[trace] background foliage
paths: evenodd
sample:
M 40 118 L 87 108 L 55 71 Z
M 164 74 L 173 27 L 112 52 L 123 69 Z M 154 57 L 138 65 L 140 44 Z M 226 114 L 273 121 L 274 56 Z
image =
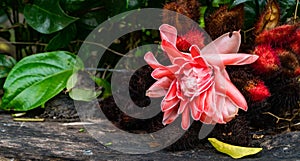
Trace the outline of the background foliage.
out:
M 122 0 L 118 1 L 114 0 L 1 0 L 0 5 L 0 87 L 5 89 L 1 109 L 11 109 L 24 111 L 38 107 L 57 94 L 65 88 L 68 78 L 73 74 L 70 70 L 75 60 L 73 56 L 76 54 L 85 38 L 92 30 L 104 21 L 111 17 L 120 13 L 134 9 L 143 8 L 163 8 L 163 5 L 172 0 Z M 198 24 L 205 28 L 204 20 L 211 12 L 223 5 L 229 5 L 231 8 L 244 2 L 245 19 L 243 30 L 252 28 L 266 4 L 266 0 L 199 0 L 201 7 L 199 11 L 202 14 Z M 119 58 L 115 53 L 124 53 L 148 41 L 149 42 L 159 39 L 159 34 L 154 31 L 141 31 L 126 35 L 119 39 L 119 43 L 112 44 L 110 47 L 111 51 L 107 51 L 105 59 L 100 63 L 98 67 L 103 69 L 112 68 Z M 292 17 L 296 4 L 296 0 L 286 0 L 284 1 L 279 1 L 281 9 L 281 22 L 286 22 L 288 17 Z M 110 90 L 108 81 L 109 75 L 104 72 L 98 72 L 99 78 L 93 78 L 97 84 L 108 89 L 103 93 L 106 98 L 109 94 Z M 49 90 L 49 84 L 55 78 L 56 81 L 52 82 L 53 90 L 44 95 L 45 90 Z M 42 96 L 44 98 L 31 98 L 29 97 Z M 31 68 L 25 63 L 34 64 Z M 18 80 L 18 84 L 14 86 L 15 80 Z M 29 76 L 24 79 L 24 74 Z M 58 74 L 65 72 L 65 74 L 61 75 Z M 22 92 L 27 93 L 22 95 Z

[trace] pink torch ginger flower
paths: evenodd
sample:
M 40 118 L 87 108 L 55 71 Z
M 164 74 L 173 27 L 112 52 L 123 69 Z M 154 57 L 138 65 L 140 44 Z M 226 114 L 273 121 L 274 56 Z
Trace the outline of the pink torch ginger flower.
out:
M 163 120 L 164 125 L 172 123 L 181 113 L 182 117 L 181 127 L 185 130 L 189 128 L 191 116 L 193 120 L 199 120 L 206 124 L 225 123 L 234 118 L 240 108 L 246 111 L 247 107 L 246 100 L 236 87 L 232 84 L 225 69 L 225 65 L 239 65 L 250 64 L 257 60 L 258 56 L 254 55 L 237 53 L 240 45 L 241 35 L 237 32 L 233 32 L 230 37 L 228 32 L 206 46 L 201 51 L 196 45 L 192 45 L 189 49 L 190 53 L 181 52 L 176 48 L 177 30 L 171 25 L 163 24 L 160 28 L 162 42 L 161 46 L 163 50 L 168 56 L 172 64 L 167 67 L 159 63 L 151 52 L 145 54 L 144 59 L 154 70 L 151 75 L 157 81 L 147 90 L 146 95 L 150 97 L 164 97 L 161 103 L 161 109 L 164 113 Z

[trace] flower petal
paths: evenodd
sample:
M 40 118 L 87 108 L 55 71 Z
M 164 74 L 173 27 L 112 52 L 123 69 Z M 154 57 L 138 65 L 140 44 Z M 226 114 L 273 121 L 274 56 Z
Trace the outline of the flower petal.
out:
M 188 100 L 184 100 L 186 101 L 181 101 L 180 104 L 178 111 L 178 114 L 180 114 L 189 106 L 187 106 L 189 102 Z
M 201 115 L 201 113 L 198 109 L 197 105 L 194 100 L 191 104 L 190 102 L 191 114 L 193 119 L 195 120 L 199 120 Z
M 156 68 L 151 74 L 151 76 L 155 79 L 159 79 L 163 77 L 167 77 L 172 78 L 174 77 L 174 74 L 171 72 L 173 71 L 171 71 L 166 68 Z
M 241 41 L 241 36 L 238 30 L 231 33 L 232 34 L 228 33 L 224 34 L 212 42 L 207 45 L 201 50 L 203 55 L 206 54 L 222 54 L 233 53 L 237 53 L 239 49 Z
M 196 107 L 197 105 L 197 109 L 199 112 L 203 112 L 205 107 L 204 108 L 205 104 L 205 100 L 207 95 L 207 92 L 204 92 L 200 94 L 198 98 L 197 96 L 195 100 Z
M 241 65 L 250 64 L 256 61 L 259 57 L 260 56 L 248 54 L 233 53 L 231 54 L 219 54 L 220 57 L 216 57 L 211 54 L 210 55 L 206 55 L 205 58 L 208 62 L 216 62 L 216 59 L 221 59 L 223 65 Z
M 176 80 L 172 80 L 174 81 L 172 82 L 168 91 L 166 95 L 162 101 L 161 106 L 163 112 L 167 111 L 171 109 L 176 106 L 179 102 L 180 101 L 177 97 L 176 92 L 177 94 Z
M 164 40 L 168 41 L 170 43 L 174 46 L 176 46 L 177 35 L 177 31 L 176 28 L 170 25 L 166 24 L 162 24 L 159 28 L 161 36 L 161 39 Z
M 151 97 L 160 97 L 165 96 L 172 81 L 172 80 L 167 77 L 164 77 L 160 79 L 153 84 L 146 92 L 146 96 Z
M 182 120 L 181 125 L 183 129 L 183 130 L 187 130 L 189 128 L 190 124 L 190 111 L 189 113 L 190 109 L 189 108 L 185 108 L 182 114 Z
M 163 125 L 169 124 L 171 123 L 178 117 L 177 110 L 171 109 L 172 110 L 165 111 L 163 117 L 163 122 L 162 120 Z
M 193 45 L 190 47 L 190 51 L 193 58 L 200 66 L 201 67 L 207 68 L 208 66 L 207 62 L 202 58 L 204 57 L 201 57 L 200 52 L 200 50 L 197 46 Z
M 173 62 L 174 58 L 181 57 L 185 56 L 174 46 L 169 42 L 165 40 L 162 40 L 161 46 L 163 50 L 164 51 L 165 51 L 173 65 Z
M 229 79 L 224 76 L 220 70 L 216 68 L 215 71 L 215 83 L 216 91 L 224 96 L 228 97 L 235 105 L 242 109 L 246 111 L 248 107 L 247 108 L 247 103 L 244 97 L 240 92 L 232 83 Z M 225 68 L 224 71 L 225 73 Z
M 165 67 L 159 63 L 154 56 L 152 52 L 147 52 L 144 56 L 144 60 L 146 61 L 148 65 L 152 67 L 154 69 L 161 67 Z

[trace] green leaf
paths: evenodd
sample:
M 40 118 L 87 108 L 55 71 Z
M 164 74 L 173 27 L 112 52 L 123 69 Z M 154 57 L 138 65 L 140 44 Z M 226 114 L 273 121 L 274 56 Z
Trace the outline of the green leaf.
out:
M 63 10 L 69 13 L 72 13 L 78 15 L 77 13 L 87 12 L 91 9 L 94 8 L 92 9 L 98 8 L 102 8 L 102 7 L 104 3 L 103 1 L 95 0 L 60 0 L 60 3 Z
M 97 98 L 102 92 L 103 91 L 96 91 L 89 89 L 82 89 L 78 88 L 74 88 L 69 92 L 69 96 L 74 100 L 81 101 L 91 101 Z
M 41 33 L 48 34 L 64 29 L 67 26 L 77 20 L 77 18 L 69 16 L 62 10 L 59 4 L 59 0 L 35 0 L 33 4 L 27 4 L 24 9 L 24 16 L 27 22 L 30 26 L 36 30 Z
M 258 148 L 246 147 L 236 146 L 225 143 L 222 142 L 214 138 L 208 138 L 209 142 L 220 152 L 227 154 L 233 158 L 236 159 L 241 158 L 245 156 L 251 155 L 259 153 L 262 149 L 263 148 Z
M 9 73 L 13 67 L 16 63 L 16 61 L 13 57 L 1 54 L 0 55 L 0 78 L 4 78 L 7 77 Z
M 229 4 L 231 0 L 213 0 L 212 2 L 212 6 L 215 7 L 219 7 L 219 5 Z
M 93 83 L 95 83 L 91 80 L 90 75 L 89 75 L 86 73 L 80 72 L 80 75 L 79 73 L 75 73 L 68 79 L 66 87 L 70 97 L 75 100 L 82 101 L 90 101 L 97 98 L 102 92 L 102 90 L 98 90 L 94 88 Z
M 111 86 L 111 85 L 107 80 L 100 78 L 96 77 L 92 77 L 92 78 L 96 83 L 96 84 L 104 89 L 103 93 L 102 98 L 106 98 L 112 95 Z
M 249 1 L 254 1 L 252 0 L 233 0 L 230 6 L 230 8 L 232 8 L 238 5 Z
M 77 31 L 76 26 L 75 24 L 71 24 L 60 32 L 57 33 L 50 41 L 47 46 L 45 50 L 47 51 L 51 51 L 59 49 L 67 46 L 70 42 L 72 40 L 75 38 Z
M 99 10 L 101 11 L 89 12 L 85 14 L 80 17 L 80 20 L 78 20 L 78 23 L 81 27 L 82 25 L 82 28 L 86 29 L 91 30 L 95 29 L 99 24 L 106 20 L 107 20 L 108 16 L 105 10 Z
M 2 101 L 1 108 L 6 110 L 10 109 L 14 109 L 16 111 L 26 111 L 37 107 L 43 104 L 63 90 L 66 86 L 66 82 L 73 72 L 82 68 L 83 68 L 83 64 L 80 60 L 76 60 L 76 56 L 68 52 L 60 51 L 50 52 L 37 54 L 26 57 L 16 64 L 9 74 L 3 87 L 4 89 L 4 95 Z
M 278 1 L 276 2 L 279 2 L 280 10 L 280 18 L 281 22 L 286 22 L 287 18 L 288 18 L 292 17 L 295 11 L 296 4 L 296 0 L 284 0 Z
M 264 0 L 258 0 L 258 4 L 256 4 L 256 1 L 249 1 L 245 3 L 244 10 L 245 19 L 244 22 L 244 29 L 249 29 L 253 27 L 254 25 L 258 20 L 260 15 L 263 11 L 264 10 L 266 5 L 266 1 Z
M 200 26 L 201 28 L 205 28 L 205 14 L 207 7 L 208 6 L 203 6 L 201 7 L 200 8 L 200 16 L 201 14 L 200 18 L 199 23 L 200 21 Z

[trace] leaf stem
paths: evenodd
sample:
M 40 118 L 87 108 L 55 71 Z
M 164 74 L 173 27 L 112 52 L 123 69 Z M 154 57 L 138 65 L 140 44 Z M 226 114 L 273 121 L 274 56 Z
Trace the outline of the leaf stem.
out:
M 296 5 L 294 15 L 294 23 L 296 23 L 297 16 L 299 3 L 299 0 L 296 0 Z

